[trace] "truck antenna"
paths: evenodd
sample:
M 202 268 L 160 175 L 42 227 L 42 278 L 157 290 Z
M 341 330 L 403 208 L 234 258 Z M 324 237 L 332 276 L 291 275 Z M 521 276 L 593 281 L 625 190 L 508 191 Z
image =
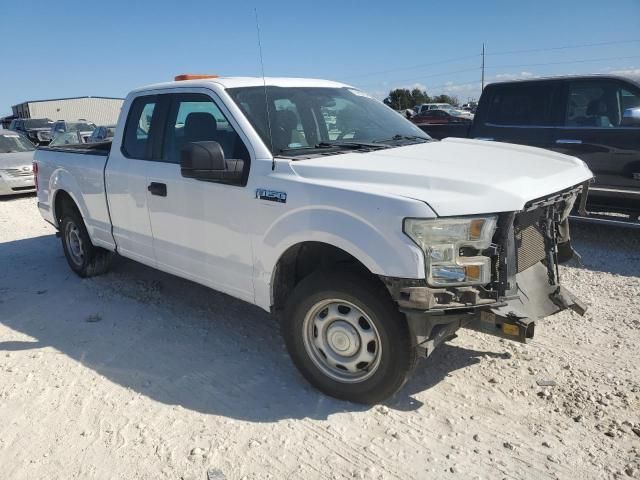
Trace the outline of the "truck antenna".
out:
M 275 156 L 271 126 L 269 106 L 264 68 L 262 49 L 261 42 L 261 37 L 259 24 L 258 17 L 257 8 L 254 8 L 258 41 L 261 70 L 263 82 L 265 102 L 265 106 L 267 123 L 269 138 L 270 145 L 272 154 L 272 171 L 276 170 L 275 169 Z

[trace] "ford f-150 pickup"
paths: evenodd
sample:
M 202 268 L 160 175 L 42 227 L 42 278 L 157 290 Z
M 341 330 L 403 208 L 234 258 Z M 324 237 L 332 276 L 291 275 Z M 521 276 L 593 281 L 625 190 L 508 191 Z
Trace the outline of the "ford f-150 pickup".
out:
M 139 89 L 128 94 L 112 142 L 38 149 L 34 163 L 40 213 L 59 230 L 68 265 L 83 278 L 105 272 L 114 253 L 221 291 L 274 313 L 279 318 L 287 349 L 304 377 L 323 392 L 350 401 L 372 403 L 388 398 L 404 384 L 419 356 L 426 356 L 463 327 L 522 342 L 533 336 L 536 322 L 568 307 L 583 314 L 583 304 L 560 285 L 558 264 L 572 257 L 567 217 L 579 194 L 593 176 L 582 160 L 537 148 L 463 139 L 434 140 L 401 116 L 356 88 L 330 81 L 286 78 L 199 78 L 182 80 Z

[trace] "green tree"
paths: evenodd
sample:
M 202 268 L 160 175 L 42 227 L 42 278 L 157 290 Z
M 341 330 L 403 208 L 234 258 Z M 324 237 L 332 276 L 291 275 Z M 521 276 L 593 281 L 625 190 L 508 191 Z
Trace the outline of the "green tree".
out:
M 395 89 L 390 91 L 388 96 L 383 102 L 395 110 L 400 110 L 414 107 L 413 106 L 413 101 L 411 93 L 408 89 Z
M 430 102 L 430 98 L 426 91 L 422 90 L 418 88 L 414 88 L 411 92 L 412 100 L 413 98 L 414 105 L 419 105 L 424 103 L 428 103 Z
M 398 88 L 390 91 L 388 97 L 384 99 L 384 103 L 397 110 L 400 110 L 412 108 L 416 105 L 429 102 L 430 98 L 426 91 L 416 88 L 411 90 L 402 88 Z
M 447 103 L 453 106 L 457 106 L 459 105 L 459 101 L 457 97 L 448 95 L 446 94 L 442 94 L 431 98 L 431 102 L 434 103 Z

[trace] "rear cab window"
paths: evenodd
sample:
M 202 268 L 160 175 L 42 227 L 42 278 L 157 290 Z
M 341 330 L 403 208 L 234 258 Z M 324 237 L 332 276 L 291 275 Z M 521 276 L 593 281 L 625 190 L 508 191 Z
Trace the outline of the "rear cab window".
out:
M 533 84 L 520 83 L 501 85 L 495 85 L 489 103 L 485 123 L 500 126 L 554 126 L 554 121 L 552 108 L 555 95 L 555 84 L 550 82 L 542 82 Z
M 150 160 L 153 156 L 153 147 L 151 139 L 152 131 L 152 127 L 157 128 L 158 121 L 158 99 L 156 95 L 137 97 L 133 102 L 130 108 L 126 123 L 122 147 L 122 153 L 128 158 Z

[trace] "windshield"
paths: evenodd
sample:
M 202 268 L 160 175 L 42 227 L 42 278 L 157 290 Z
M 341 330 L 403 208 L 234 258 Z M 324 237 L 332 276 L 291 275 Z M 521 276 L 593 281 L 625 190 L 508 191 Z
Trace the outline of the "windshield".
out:
M 34 145 L 27 139 L 23 136 L 18 134 L 11 133 L 9 134 L 0 134 L 0 153 L 7 153 L 20 152 L 31 151 L 35 150 Z
M 270 117 L 271 135 L 270 140 L 265 105 L 265 87 L 247 87 L 228 89 L 229 94 L 241 109 L 268 147 L 272 146 L 272 154 L 277 155 L 295 156 L 309 154 L 311 150 L 359 146 L 385 148 L 430 140 L 429 136 L 398 113 L 362 92 L 351 88 L 283 87 L 269 86 L 267 90 Z
M 53 123 L 53 121 L 49 119 L 26 119 L 25 118 L 24 123 L 25 128 L 29 129 L 36 128 L 46 128 L 50 127 Z

